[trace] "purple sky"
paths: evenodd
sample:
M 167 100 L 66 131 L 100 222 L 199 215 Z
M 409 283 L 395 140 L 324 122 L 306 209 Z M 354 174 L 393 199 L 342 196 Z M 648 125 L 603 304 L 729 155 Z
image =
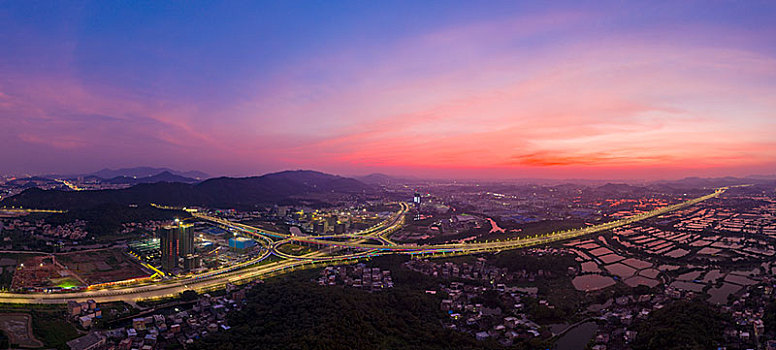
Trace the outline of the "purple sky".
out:
M 9 1 L 0 3 L 0 173 L 79 173 L 107 167 L 164 166 L 184 170 L 197 169 L 216 175 L 250 175 L 286 169 L 307 168 L 348 175 L 378 172 L 401 175 L 499 178 L 520 177 L 662 178 L 776 173 L 776 5 L 771 1 L 710 2 L 513 2 L 382 2 L 311 1 L 307 2 L 61 2 Z

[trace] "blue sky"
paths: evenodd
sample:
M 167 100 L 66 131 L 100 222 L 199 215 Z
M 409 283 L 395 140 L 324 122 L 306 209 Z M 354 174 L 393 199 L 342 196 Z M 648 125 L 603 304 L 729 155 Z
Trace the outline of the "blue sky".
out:
M 776 6 L 773 2 L 491 2 L 349 2 L 343 1 L 247 2 L 59 2 L 8 1 L 0 4 L 0 121 L 6 126 L 0 133 L 0 160 L 8 172 L 77 172 L 109 167 L 149 165 L 201 170 L 215 174 L 244 175 L 291 168 L 312 168 L 344 174 L 379 172 L 402 174 L 501 177 L 540 176 L 657 176 L 712 175 L 775 172 L 774 126 Z

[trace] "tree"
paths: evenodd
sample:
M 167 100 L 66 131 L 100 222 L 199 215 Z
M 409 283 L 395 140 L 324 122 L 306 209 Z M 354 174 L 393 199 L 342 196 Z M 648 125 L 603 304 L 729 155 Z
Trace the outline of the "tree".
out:
M 639 325 L 637 337 L 633 344 L 633 350 L 663 349 L 668 350 L 700 350 L 716 348 L 723 340 L 722 336 L 724 327 L 722 315 L 716 310 L 701 301 L 678 301 L 652 313 L 647 320 Z
M 186 290 L 181 293 L 181 300 L 186 301 L 192 301 L 197 299 L 198 297 L 198 293 L 192 290 Z

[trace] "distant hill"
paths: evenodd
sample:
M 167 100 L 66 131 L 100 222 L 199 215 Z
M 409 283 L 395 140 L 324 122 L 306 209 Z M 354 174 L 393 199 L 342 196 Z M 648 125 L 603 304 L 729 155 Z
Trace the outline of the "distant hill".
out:
M 679 180 L 669 181 L 658 181 L 653 184 L 664 185 L 678 189 L 691 188 L 712 188 L 735 185 L 746 184 L 758 184 L 768 182 L 768 179 L 758 179 L 746 178 L 728 177 L 710 178 L 688 177 Z
M 416 183 L 421 180 L 415 178 L 407 177 L 398 177 L 384 174 L 380 173 L 375 173 L 367 175 L 355 177 L 355 179 L 367 184 L 384 185 L 398 184 L 409 183 Z
M 196 184 L 172 182 L 143 183 L 125 189 L 90 191 L 69 191 L 43 190 L 36 188 L 29 189 L 17 195 L 4 199 L 0 205 L 66 209 L 88 207 L 110 204 L 119 204 L 123 205 L 134 204 L 157 203 L 169 205 L 198 205 L 218 207 L 252 206 L 256 204 L 270 204 L 305 195 L 327 193 L 366 194 L 375 193 L 374 188 L 357 180 L 308 170 L 299 170 L 269 174 L 255 177 L 237 178 L 222 177 L 210 179 Z
M 171 182 L 189 183 L 190 184 L 199 182 L 199 180 L 174 174 L 168 171 L 163 172 L 152 176 L 144 177 L 138 177 L 120 176 L 100 181 L 104 183 L 117 184 L 130 184 L 132 185 L 144 183 Z
M 139 167 L 133 167 L 135 168 L 110 169 L 106 168 L 90 174 L 84 174 L 87 175 L 91 175 L 106 179 L 110 179 L 118 177 L 151 177 L 166 172 L 179 176 L 201 180 L 207 179 L 210 175 L 199 171 L 192 171 L 182 172 L 167 168 Z
M 45 177 L 37 176 L 31 176 L 33 177 L 28 177 L 13 179 L 15 180 L 8 181 L 9 184 L 18 185 L 23 185 L 29 183 L 36 184 L 34 183 L 47 184 L 56 184 L 57 182 L 51 179 Z
M 773 174 L 769 175 L 752 175 L 745 177 L 749 179 L 762 180 L 776 180 L 776 174 Z
M 618 193 L 626 193 L 641 192 L 645 191 L 645 188 L 622 183 L 607 183 L 607 184 L 600 186 L 594 189 L 600 192 L 615 194 Z

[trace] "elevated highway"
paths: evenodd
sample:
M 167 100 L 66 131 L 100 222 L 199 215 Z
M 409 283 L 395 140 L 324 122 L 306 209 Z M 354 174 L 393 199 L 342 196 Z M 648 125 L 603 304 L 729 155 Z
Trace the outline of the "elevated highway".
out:
M 281 273 L 311 264 L 362 259 L 368 257 L 390 254 L 434 254 L 443 253 L 466 254 L 522 248 L 570 239 L 615 228 L 657 216 L 713 198 L 717 197 L 725 191 L 727 187 L 718 189 L 710 194 L 623 219 L 584 228 L 522 238 L 490 242 L 428 245 L 396 244 L 389 241 L 386 236 L 402 227 L 404 215 L 409 212 L 409 206 L 403 202 L 400 210 L 396 215 L 369 229 L 356 234 L 320 236 L 296 236 L 260 229 L 195 212 L 197 218 L 239 229 L 259 238 L 267 250 L 262 256 L 254 260 L 219 270 L 196 275 L 191 275 L 147 285 L 135 285 L 111 289 L 101 289 L 67 293 L 0 293 L 0 303 L 60 304 L 70 300 L 94 299 L 98 302 L 130 301 L 174 296 L 186 290 L 194 290 L 199 291 L 220 288 L 226 284 L 252 280 L 271 275 Z M 277 247 L 282 243 L 296 242 L 326 246 L 325 249 L 301 256 L 288 255 L 278 251 Z M 361 251 L 340 255 L 327 255 L 344 248 Z M 270 253 L 285 260 L 263 263 L 269 257 Z M 376 239 L 381 244 L 367 243 L 363 240 Z M 363 241 L 339 241 L 336 239 L 359 239 Z

